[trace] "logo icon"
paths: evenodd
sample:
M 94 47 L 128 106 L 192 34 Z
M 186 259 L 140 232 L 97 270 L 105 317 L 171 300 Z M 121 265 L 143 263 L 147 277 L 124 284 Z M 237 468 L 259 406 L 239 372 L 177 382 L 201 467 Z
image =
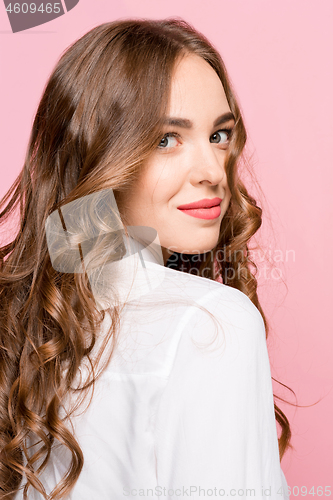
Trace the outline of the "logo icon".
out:
M 146 226 L 123 226 L 117 204 L 112 189 L 106 189 L 77 199 L 66 204 L 51 213 L 46 220 L 45 225 L 46 239 L 51 262 L 54 269 L 62 273 L 86 273 L 98 310 L 106 309 L 116 302 L 121 303 L 133 301 L 147 294 L 151 294 L 159 288 L 164 279 L 165 270 L 162 251 L 157 232 L 154 228 Z
M 12 2 L 8 0 L 3 0 L 5 7 L 13 33 L 19 32 L 39 25 L 44 24 L 65 14 L 63 6 L 64 3 L 67 12 L 74 8 L 79 2 L 79 0 L 71 0 L 45 1 L 38 0 L 33 2 L 30 1 L 26 2 L 21 0 Z

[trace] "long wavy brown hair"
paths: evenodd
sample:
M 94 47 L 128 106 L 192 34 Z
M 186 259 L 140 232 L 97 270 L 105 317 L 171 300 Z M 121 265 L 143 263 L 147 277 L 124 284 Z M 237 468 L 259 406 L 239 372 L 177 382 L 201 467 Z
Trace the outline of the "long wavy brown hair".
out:
M 0 248 L 0 472 L 1 498 L 12 498 L 25 477 L 24 499 L 30 486 L 47 498 L 57 500 L 68 494 L 80 475 L 84 459 L 80 446 L 60 412 L 62 402 L 71 388 L 83 362 L 90 359 L 105 312 L 98 310 L 86 274 L 57 272 L 52 265 L 46 239 L 45 221 L 52 212 L 72 201 L 107 188 L 123 195 L 135 183 L 144 163 L 163 136 L 163 121 L 167 108 L 173 71 L 176 61 L 188 53 L 197 54 L 211 65 L 221 80 L 235 123 L 225 166 L 232 197 L 228 210 L 222 221 L 219 241 L 216 247 L 199 262 L 198 271 L 210 280 L 222 275 L 224 283 L 245 293 L 261 313 L 268 333 L 268 325 L 257 296 L 257 282 L 248 253 L 248 242 L 261 226 L 262 211 L 245 187 L 238 173 L 238 166 L 244 154 L 246 133 L 241 113 L 221 56 L 208 40 L 180 17 L 161 20 L 133 19 L 106 23 L 94 28 L 70 46 L 59 60 L 47 83 L 35 116 L 24 165 L 16 180 L 1 201 L 0 224 L 4 226 L 11 216 L 18 215 L 19 225 L 15 238 Z M 51 456 L 52 445 L 55 439 L 70 450 L 72 460 L 67 474 L 48 497 L 38 476 Z M 290 445 L 291 431 L 287 418 L 275 403 L 275 417 L 281 428 L 279 440 L 280 460 Z M 119 310 L 114 307 L 110 329 L 103 345 L 110 347 L 110 359 L 116 342 Z M 88 383 L 81 388 L 86 396 L 98 375 L 93 362 Z M 36 444 L 31 452 L 26 443 L 30 435 Z

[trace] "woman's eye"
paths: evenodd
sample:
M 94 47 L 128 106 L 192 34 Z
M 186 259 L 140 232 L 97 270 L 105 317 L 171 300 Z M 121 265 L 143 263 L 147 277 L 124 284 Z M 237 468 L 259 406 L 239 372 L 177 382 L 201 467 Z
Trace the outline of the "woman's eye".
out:
M 164 150 L 173 148 L 173 147 L 177 146 L 177 140 L 178 134 L 175 132 L 169 132 L 164 135 L 160 141 L 157 147 Z M 227 146 L 229 142 L 230 137 L 232 130 L 230 129 L 222 129 L 224 130 L 219 130 L 212 135 L 209 142 L 221 144 Z
M 176 134 L 170 133 L 166 134 L 165 134 L 161 140 L 158 146 L 158 148 L 163 149 L 167 149 L 171 147 L 176 146 L 177 142 L 176 138 Z
M 225 144 L 229 142 L 231 130 L 220 130 L 216 132 L 211 136 L 211 142 L 216 143 L 220 143 Z

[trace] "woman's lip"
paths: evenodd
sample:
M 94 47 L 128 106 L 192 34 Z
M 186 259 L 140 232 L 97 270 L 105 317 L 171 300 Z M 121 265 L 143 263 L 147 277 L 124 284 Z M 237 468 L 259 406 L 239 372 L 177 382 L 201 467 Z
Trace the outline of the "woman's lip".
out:
M 218 218 L 221 214 L 221 209 L 220 205 L 217 205 L 210 208 L 188 209 L 178 209 L 185 214 L 189 215 L 196 218 L 205 219 L 207 220 L 212 219 Z
M 206 198 L 206 199 L 199 200 L 195 202 L 178 206 L 177 208 L 181 210 L 186 209 L 197 209 L 210 208 L 218 205 L 221 203 L 222 199 L 218 197 L 211 199 Z

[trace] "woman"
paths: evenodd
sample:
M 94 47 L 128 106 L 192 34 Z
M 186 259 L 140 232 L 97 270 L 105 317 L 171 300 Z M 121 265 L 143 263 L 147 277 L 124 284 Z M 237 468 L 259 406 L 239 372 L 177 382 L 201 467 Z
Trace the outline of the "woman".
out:
M 142 496 L 186 497 L 225 496 L 288 498 L 287 485 L 279 463 L 290 444 L 290 429 L 286 416 L 274 405 L 266 343 L 268 327 L 256 293 L 256 280 L 249 267 L 248 242 L 261 225 L 261 212 L 236 173 L 247 137 L 242 118 L 221 57 L 207 40 L 182 19 L 163 20 L 123 20 L 97 26 L 72 45 L 61 57 L 47 84 L 35 117 L 25 164 L 19 176 L 2 201 L 1 224 L 20 205 L 20 227 L 15 240 L 1 248 L 1 446 L 0 479 L 2 498 L 99 499 Z M 283 431 L 278 442 L 273 411 Z M 216 282 L 220 275 L 225 284 Z

